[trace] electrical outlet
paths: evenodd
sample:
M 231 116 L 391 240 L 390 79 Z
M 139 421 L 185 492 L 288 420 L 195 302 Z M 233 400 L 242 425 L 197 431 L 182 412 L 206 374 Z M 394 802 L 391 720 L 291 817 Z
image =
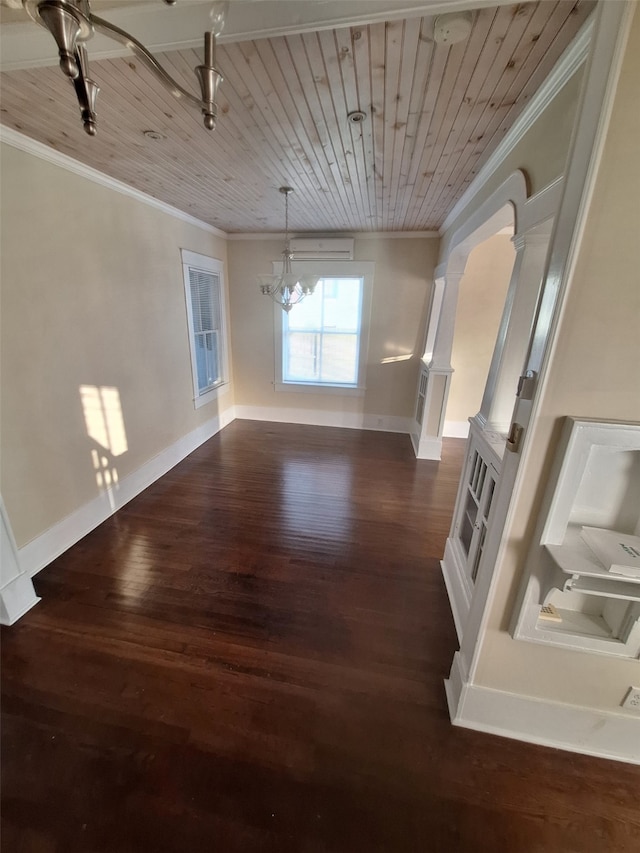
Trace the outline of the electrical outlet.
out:
M 630 686 L 622 703 L 622 707 L 628 710 L 635 711 L 636 713 L 640 713 L 640 687 Z

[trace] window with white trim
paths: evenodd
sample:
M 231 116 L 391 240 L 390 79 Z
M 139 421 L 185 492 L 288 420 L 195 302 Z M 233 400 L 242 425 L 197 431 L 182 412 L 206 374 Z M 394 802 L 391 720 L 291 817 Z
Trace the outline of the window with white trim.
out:
M 294 262 L 296 273 L 311 273 L 320 277 L 314 293 L 308 296 L 288 313 L 277 307 L 276 321 L 278 346 L 277 359 L 277 386 L 282 390 L 326 390 L 335 393 L 355 393 L 364 389 L 373 271 L 373 263 L 339 261 L 331 262 Z
M 190 346 L 195 408 L 199 407 L 216 398 L 221 387 L 227 383 L 227 347 L 225 321 L 223 275 L 223 265 L 221 261 L 182 249 L 183 274 Z

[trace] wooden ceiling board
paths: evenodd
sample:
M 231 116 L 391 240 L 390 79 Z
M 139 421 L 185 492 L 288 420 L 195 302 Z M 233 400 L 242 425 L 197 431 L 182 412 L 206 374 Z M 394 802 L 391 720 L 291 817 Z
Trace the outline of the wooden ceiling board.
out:
M 450 46 L 434 43 L 432 17 L 397 20 L 218 45 L 218 64 L 225 79 L 219 91 L 217 130 L 207 133 L 196 111 L 174 98 L 134 56 L 90 62 L 90 73 L 101 89 L 98 101 L 98 137 L 88 138 L 82 129 L 73 89 L 57 67 L 40 67 L 0 74 L 0 114 L 2 123 L 227 232 L 282 232 L 284 224 L 284 202 L 277 188 L 290 184 L 296 191 L 290 199 L 290 225 L 297 232 L 425 231 L 438 228 L 484 162 L 495 149 L 595 7 L 593 0 L 544 0 L 476 9 L 471 36 L 464 42 Z M 157 57 L 180 84 L 195 92 L 194 66 L 201 61 L 197 50 L 185 49 Z M 347 121 L 347 113 L 362 109 L 368 118 L 358 125 Z M 157 143 L 142 136 L 145 130 L 156 130 L 166 138 Z

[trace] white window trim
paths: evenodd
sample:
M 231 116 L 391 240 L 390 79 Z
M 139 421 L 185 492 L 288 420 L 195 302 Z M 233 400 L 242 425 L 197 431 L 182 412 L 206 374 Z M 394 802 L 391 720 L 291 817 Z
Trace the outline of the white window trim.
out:
M 295 392 L 351 396 L 364 396 L 370 328 L 372 299 L 375 264 L 369 261 L 297 261 L 293 260 L 293 271 L 300 274 L 313 274 L 323 278 L 357 277 L 363 279 L 363 286 L 361 316 L 361 324 L 358 359 L 358 385 L 352 386 L 324 383 L 320 384 L 297 382 L 283 382 L 282 362 L 283 358 L 282 309 L 278 304 L 274 304 L 275 375 L 275 391 L 288 393 Z M 273 274 L 280 274 L 282 267 L 281 262 L 273 262 Z
M 229 387 L 228 358 L 228 340 L 226 318 L 226 293 L 223 262 L 217 259 L 187 250 L 181 248 L 181 253 L 190 356 L 191 366 L 194 408 L 198 409 L 205 405 L 214 401 L 228 391 Z M 198 382 L 196 354 L 194 350 L 194 330 L 189 270 L 194 269 L 217 274 L 220 280 L 220 333 L 221 343 L 219 355 L 220 359 L 222 379 L 218 384 L 200 394 Z

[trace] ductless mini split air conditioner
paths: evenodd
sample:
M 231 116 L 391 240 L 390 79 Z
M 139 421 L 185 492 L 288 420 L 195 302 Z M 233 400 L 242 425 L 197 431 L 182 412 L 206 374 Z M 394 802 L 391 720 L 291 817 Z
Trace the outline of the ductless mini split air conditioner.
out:
M 293 254 L 293 260 L 353 260 L 354 252 L 354 238 L 297 238 L 291 240 L 291 250 Z

